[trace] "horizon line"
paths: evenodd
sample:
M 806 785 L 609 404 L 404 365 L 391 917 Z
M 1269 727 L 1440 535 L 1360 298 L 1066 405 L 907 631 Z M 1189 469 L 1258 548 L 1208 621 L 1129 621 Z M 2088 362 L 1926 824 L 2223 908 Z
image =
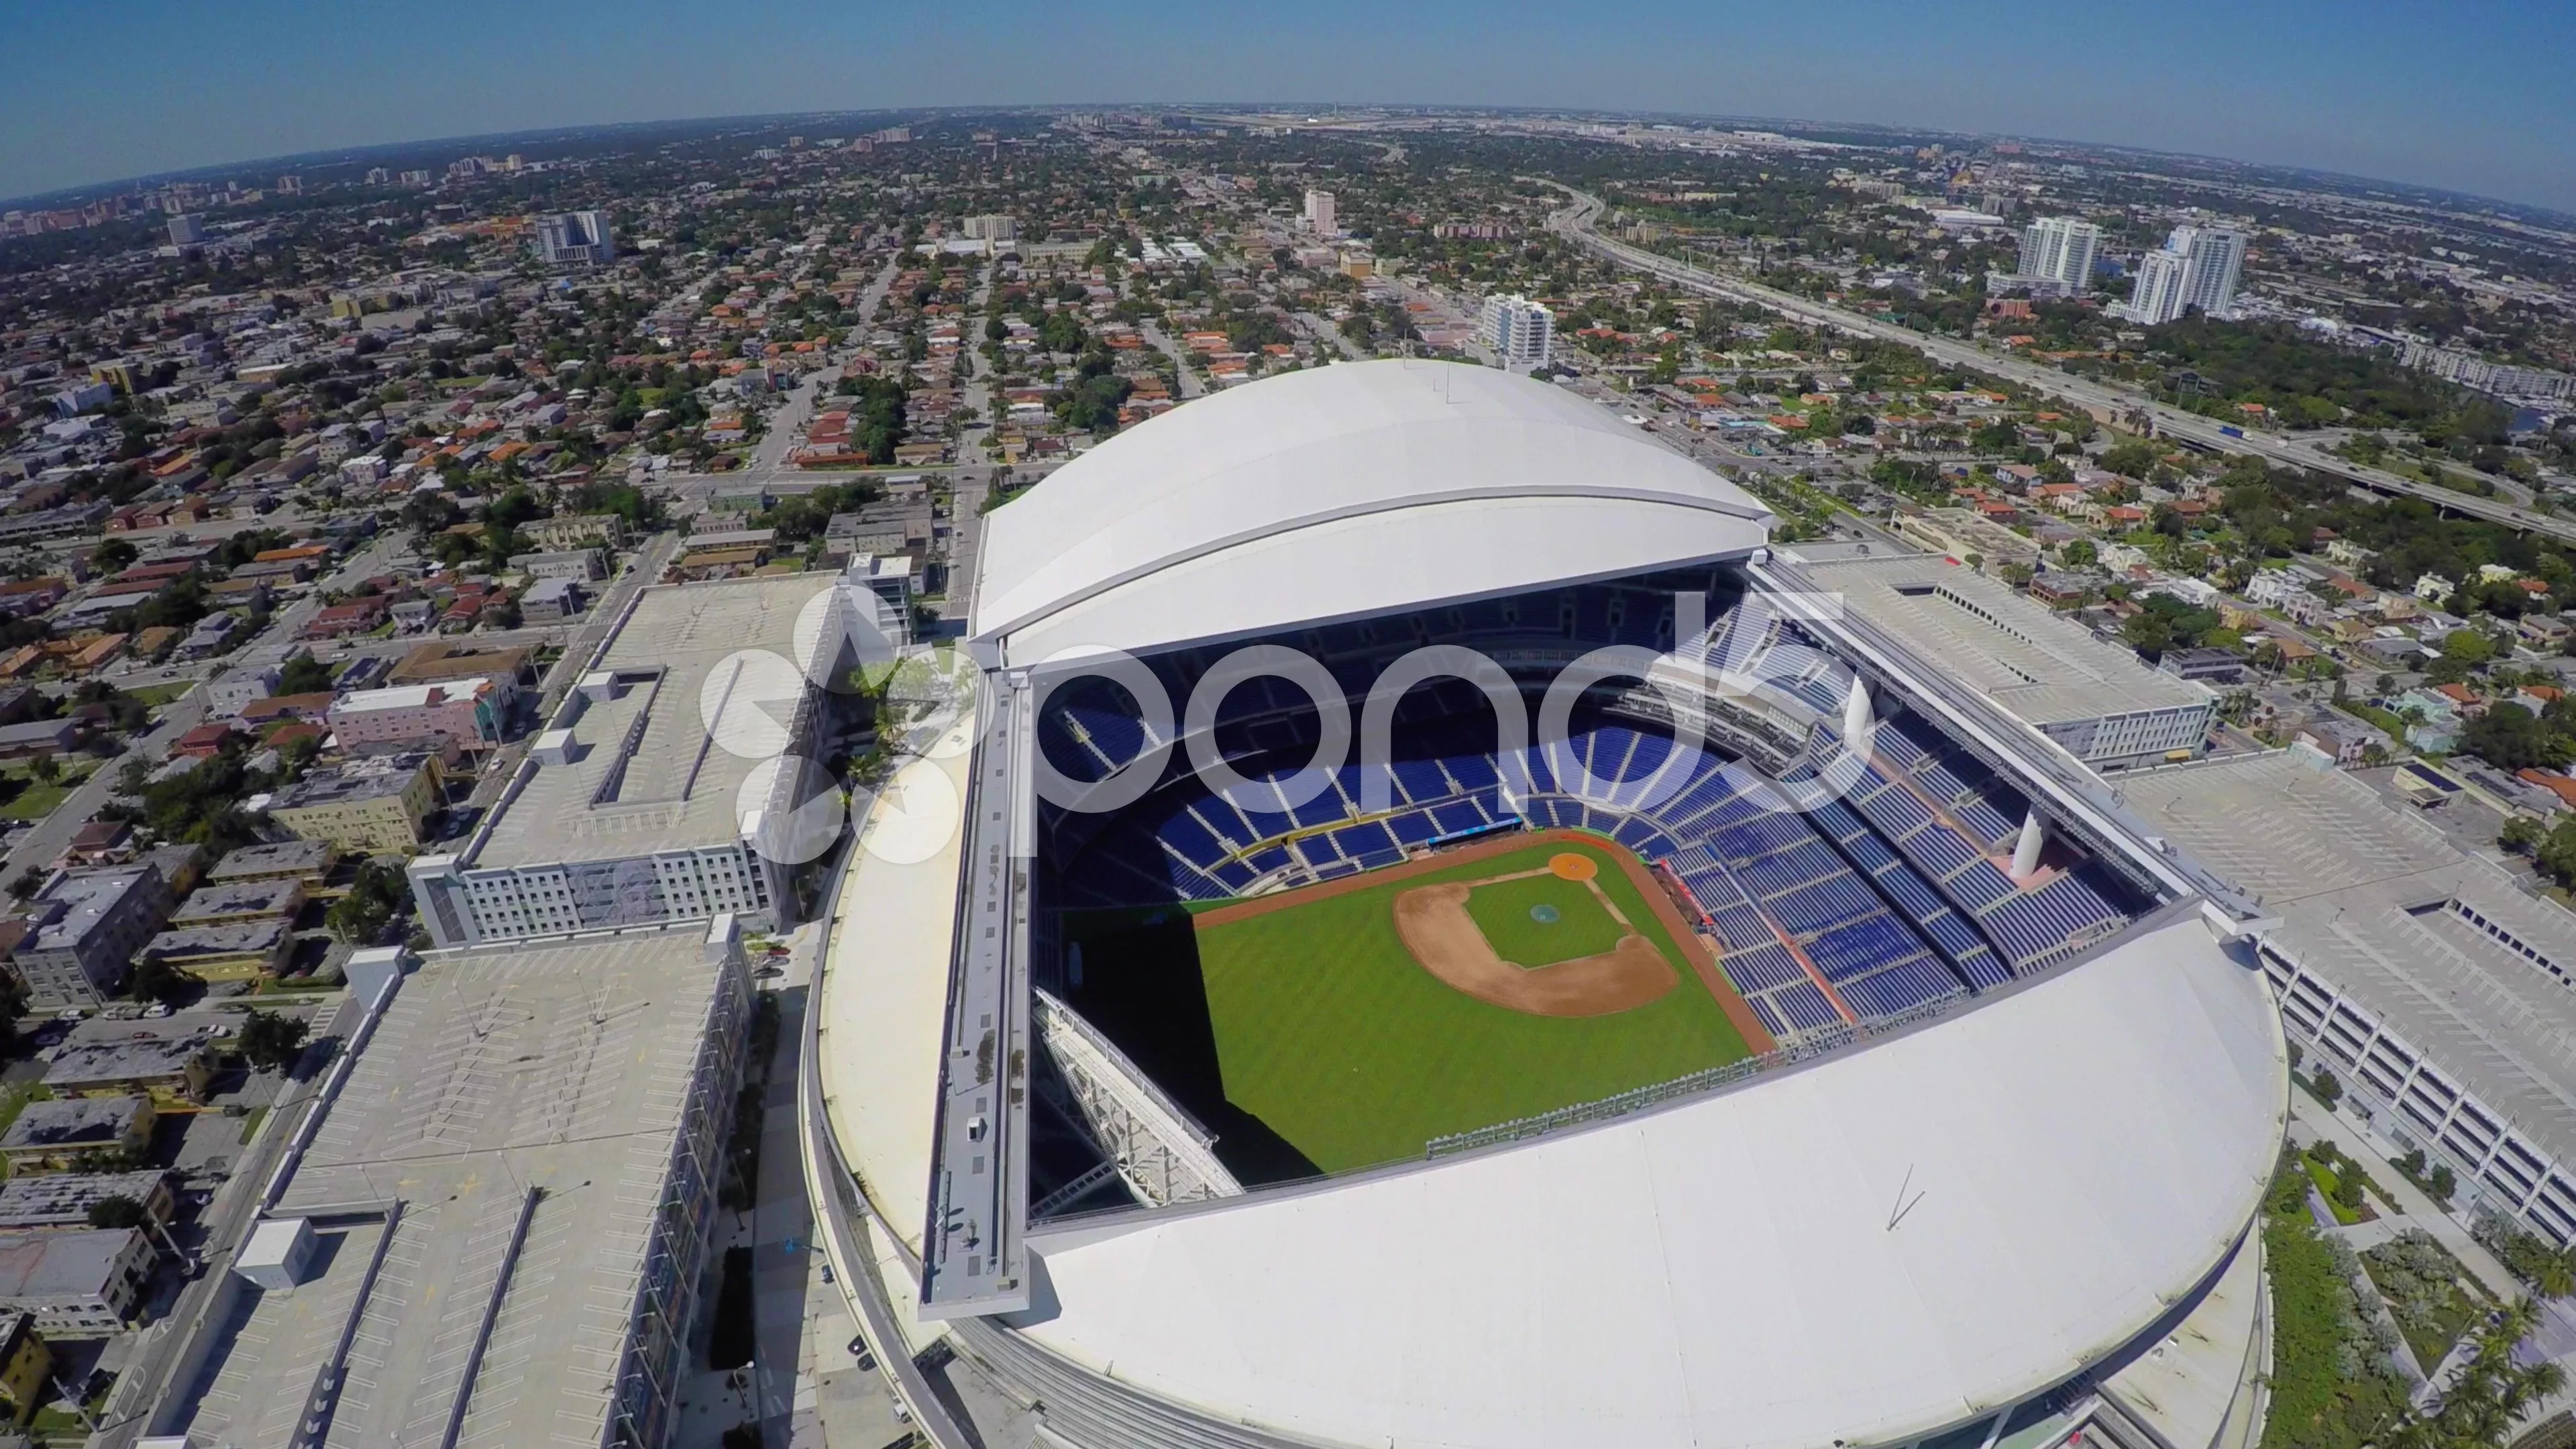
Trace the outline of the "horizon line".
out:
M 0 198 L 0 209 L 49 209 L 65 200 L 116 194 L 209 175 L 301 161 L 346 160 L 370 152 L 669 126 L 719 126 L 734 123 L 777 123 L 801 117 L 829 118 L 927 113 L 933 116 L 980 113 L 1068 113 L 1136 109 L 1207 109 L 1228 110 L 1345 108 L 1475 116 L 1516 114 L 1609 119 L 1684 119 L 1706 122 L 1758 122 L 1811 128 L 1928 135 L 2094 149 L 2314 177 L 2516 209 L 2576 225 L 2576 211 L 2422 183 L 2303 165 L 2161 149 L 2118 142 L 1966 130 L 1954 127 L 1694 111 L 1385 101 L 1216 100 L 1215 99 L 945 104 L 661 117 L 641 120 L 580 122 L 515 130 L 356 143 L 151 172 Z

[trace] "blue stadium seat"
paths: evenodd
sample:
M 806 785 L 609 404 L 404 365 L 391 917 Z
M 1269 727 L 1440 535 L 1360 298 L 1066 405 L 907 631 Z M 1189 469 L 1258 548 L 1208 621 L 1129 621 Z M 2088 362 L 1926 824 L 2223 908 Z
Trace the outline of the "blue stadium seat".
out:
M 1777 943 L 1778 937 L 1761 913 L 1749 904 L 1711 904 L 1710 910 L 1720 936 L 1732 949 L 1743 950 Z
M 1255 853 L 1248 857 L 1246 862 L 1256 874 L 1265 875 L 1297 863 L 1287 848 L 1273 847 Z
M 1985 844 L 1991 846 L 2018 836 L 2019 824 L 2007 819 L 1980 795 L 1972 795 L 1958 805 L 1953 812 L 1958 821 Z
M 1373 853 L 1396 853 L 1395 840 L 1381 824 L 1372 822 L 1332 832 L 1330 839 L 1346 858 L 1361 859 Z
M 1438 761 L 1416 760 L 1392 761 L 1389 768 L 1405 799 L 1414 804 L 1429 804 L 1448 798 L 1455 791 Z
M 1724 972 L 1743 995 L 1808 980 L 1805 970 L 1785 947 L 1775 943 L 1750 950 L 1732 952 L 1721 959 Z
M 1751 997 L 1749 1001 L 1769 1035 L 1776 1041 L 1790 1034 L 1789 1028 L 1784 1018 L 1768 997 Z
M 1424 844 L 1440 833 L 1428 810 L 1416 810 L 1389 817 L 1380 822 L 1397 840 L 1408 846 Z
M 1943 880 L 1943 887 L 1973 914 L 1983 916 L 1988 908 L 2017 894 L 2010 879 L 1991 862 L 1978 856 L 1963 870 Z
M 1473 801 L 1458 801 L 1434 807 L 1429 813 L 1436 834 L 1447 835 L 1480 827 L 1488 822 Z
M 1771 993 L 1770 999 L 1778 1008 L 1793 1030 L 1812 1030 L 1841 1024 L 1842 1018 L 1818 987 L 1811 982 L 1804 982 Z
M 1938 1000 L 1960 994 L 1960 987 L 1929 961 L 1917 959 L 1850 982 L 1837 982 L 1837 990 L 1855 1013 L 1865 1019 L 1889 1016 Z

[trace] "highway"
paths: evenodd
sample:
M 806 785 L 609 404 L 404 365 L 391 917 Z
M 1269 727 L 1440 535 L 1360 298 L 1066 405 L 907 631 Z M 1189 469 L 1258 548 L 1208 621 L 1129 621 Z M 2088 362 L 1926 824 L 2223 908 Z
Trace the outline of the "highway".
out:
M 2164 405 L 2137 390 L 2078 376 L 2030 360 L 1991 353 L 1964 341 L 1933 336 L 1654 253 L 1601 235 L 1596 226 L 1605 204 L 1597 197 L 1543 178 L 1533 178 L 1568 193 L 1575 204 L 1551 216 L 1549 229 L 1621 264 L 1706 295 L 1757 305 L 1802 324 L 1913 347 L 1936 362 L 1993 376 L 2123 418 L 2142 416 L 2151 420 L 2155 434 L 2225 452 L 2257 456 L 2278 465 L 2327 473 L 2380 493 L 2418 498 L 2449 511 L 2576 544 L 2576 523 L 2493 499 L 2466 494 L 2361 465 L 2296 441 L 2257 432 L 2227 434 L 2218 421 Z

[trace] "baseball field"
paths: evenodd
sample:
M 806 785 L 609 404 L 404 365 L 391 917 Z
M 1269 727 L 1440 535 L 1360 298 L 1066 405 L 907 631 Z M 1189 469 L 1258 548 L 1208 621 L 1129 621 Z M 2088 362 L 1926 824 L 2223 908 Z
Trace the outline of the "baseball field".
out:
M 1770 1042 L 1643 866 L 1619 846 L 1585 834 L 1552 832 L 1497 841 L 1302 890 L 1139 919 L 1068 921 L 1068 938 L 1082 941 L 1082 981 L 1072 1001 L 1219 1136 L 1219 1152 L 1250 1181 L 1345 1170 L 1419 1156 L 1429 1139 L 1622 1092 L 1739 1059 Z

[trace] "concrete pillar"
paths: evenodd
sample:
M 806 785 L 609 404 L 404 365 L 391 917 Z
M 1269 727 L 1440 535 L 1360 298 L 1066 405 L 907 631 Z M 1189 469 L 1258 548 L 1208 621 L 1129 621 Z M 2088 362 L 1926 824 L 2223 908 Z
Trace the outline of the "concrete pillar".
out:
M 2043 822 L 2034 807 L 2027 813 L 2014 851 L 2011 874 L 2017 879 L 2029 877 L 2038 866 L 2045 837 Z
M 1846 700 L 1842 723 L 1842 734 L 1846 740 L 1855 740 L 1873 723 L 1873 713 L 1867 687 L 1861 678 L 1855 673 Z

